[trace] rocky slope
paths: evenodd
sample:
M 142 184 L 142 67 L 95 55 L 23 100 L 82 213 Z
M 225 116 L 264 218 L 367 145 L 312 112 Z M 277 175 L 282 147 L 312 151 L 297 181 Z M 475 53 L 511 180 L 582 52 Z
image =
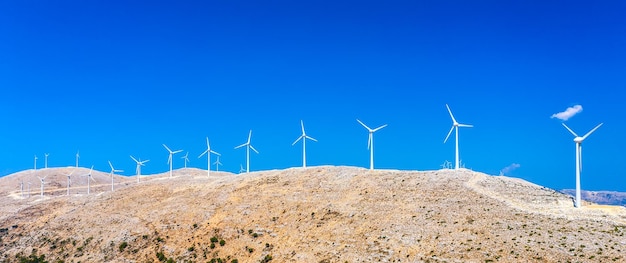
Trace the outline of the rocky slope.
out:
M 575 262 L 626 262 L 626 208 L 589 204 L 580 209 L 572 208 L 572 199 L 566 195 L 519 179 L 481 174 L 467 170 L 411 171 L 380 170 L 372 171 L 351 167 L 320 166 L 303 169 L 299 168 L 235 175 L 228 173 L 212 173 L 212 177 L 206 177 L 206 171 L 191 169 L 177 171 L 171 180 L 165 175 L 147 176 L 139 184 L 129 178 L 113 192 L 102 187 L 96 194 L 88 195 L 80 191 L 69 196 L 21 197 L 16 187 L 0 193 L 0 203 L 4 206 L 0 220 L 0 262 L 18 262 L 19 258 L 33 254 L 51 261 L 79 262 L 156 262 L 169 260 L 177 262 L 282 262 Z M 13 175 L 0 181 L 19 180 L 19 176 Z

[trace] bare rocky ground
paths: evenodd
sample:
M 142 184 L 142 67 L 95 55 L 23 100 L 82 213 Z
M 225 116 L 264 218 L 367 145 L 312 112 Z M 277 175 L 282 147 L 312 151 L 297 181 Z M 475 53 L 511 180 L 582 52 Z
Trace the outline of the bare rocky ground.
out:
M 66 197 L 66 168 L 48 169 L 51 174 L 44 198 L 39 196 L 39 183 L 36 176 L 31 187 L 32 196 L 22 197 L 19 190 L 19 180 L 34 176 L 31 170 L 0 178 L 0 262 L 19 262 L 19 258 L 33 253 L 53 262 L 156 262 L 168 259 L 177 262 L 234 262 L 374 262 L 626 262 L 626 207 L 602 206 L 587 203 L 580 209 L 573 208 L 571 198 L 553 190 L 518 179 L 499 176 L 491 176 L 467 170 L 411 171 L 381 170 L 372 171 L 351 167 L 320 166 L 316 167 L 257 172 L 239 175 L 213 172 L 207 178 L 206 171 L 194 169 L 178 169 L 171 180 L 168 174 L 146 176 L 138 184 L 135 178 L 117 177 L 116 191 L 110 192 L 110 177 L 105 173 L 97 173 L 97 184 L 90 195 L 86 195 L 86 181 L 76 181 L 70 195 Z M 81 169 L 80 175 L 89 171 Z

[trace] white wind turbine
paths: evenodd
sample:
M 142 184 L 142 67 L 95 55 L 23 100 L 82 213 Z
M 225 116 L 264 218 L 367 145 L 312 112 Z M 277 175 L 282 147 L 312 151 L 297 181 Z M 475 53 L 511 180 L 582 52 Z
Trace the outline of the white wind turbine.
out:
M 183 151 L 184 150 L 179 150 L 173 151 L 168 148 L 164 143 L 163 145 L 169 153 L 168 163 L 170 167 L 170 178 L 172 178 L 172 172 L 173 160 L 172 158 L 174 154 L 178 153 Z
M 306 168 L 306 139 L 308 139 L 317 142 L 317 140 L 307 135 L 306 135 L 302 119 L 301 121 L 302 135 L 299 137 L 297 139 L 292 145 L 292 146 L 302 139 L 303 149 L 303 168 Z
M 45 179 L 48 175 L 44 176 L 43 178 L 38 176 L 39 180 L 40 178 L 41 186 L 41 190 L 40 194 L 43 198 L 44 194 L 44 189 Z
M 90 192 L 90 182 L 92 179 L 95 183 L 96 182 L 94 178 L 93 180 L 92 173 L 93 169 L 93 165 L 92 165 L 88 174 L 82 176 L 87 176 L 88 178 L 87 177 L 88 185 L 88 191 L 87 193 L 89 196 Z
M 184 167 L 186 170 L 187 166 L 187 162 L 189 162 L 188 156 L 189 152 L 187 152 L 185 156 L 184 154 L 183 158 L 182 156 L 181 159 L 184 159 Z
M 140 180 L 141 172 L 141 166 L 145 166 L 145 163 L 150 161 L 148 160 L 141 161 L 139 158 L 139 160 L 135 159 L 131 154 L 130 158 L 136 162 L 137 166 L 136 165 L 136 170 L 137 182 L 141 181 Z
M 70 193 L 71 181 L 71 176 L 75 170 L 73 170 L 68 174 L 66 174 L 67 178 L 68 178 L 67 189 L 67 194 L 69 197 Z
M 34 171 L 38 170 L 37 169 L 37 159 L 38 159 L 36 155 L 34 157 Z
M 368 142 L 368 148 L 370 151 L 370 170 L 373 170 L 374 168 L 374 150 L 373 133 L 387 126 L 387 124 L 381 126 L 377 128 L 373 129 L 370 128 L 358 119 L 357 120 L 361 125 L 367 129 L 369 133 Z
M 250 167 L 249 164 L 250 149 L 251 149 L 258 154 L 260 153 L 251 145 L 251 131 L 250 129 L 249 136 L 247 142 L 234 148 L 235 149 L 237 149 L 246 146 L 246 165 L 247 163 L 246 169 L 246 173 L 249 173 L 250 169 L 248 168 Z
M 49 153 L 45 153 L 45 158 L 44 162 L 45 162 L 44 168 L 48 168 L 47 162 L 48 160 Z
M 576 145 L 576 192 L 575 207 L 581 207 L 581 196 L 580 179 L 580 175 L 582 168 L 582 142 L 591 134 L 601 126 L 604 124 L 602 122 L 582 137 L 579 136 L 564 123 L 562 124 L 569 132 L 575 136 L 574 141 Z
M 453 130 L 455 130 L 456 139 L 455 154 L 455 169 L 459 169 L 460 165 L 459 156 L 459 135 L 458 128 L 461 127 L 473 127 L 473 125 L 465 124 L 461 124 L 457 122 L 452 113 L 448 105 L 446 104 L 447 109 L 453 122 L 453 124 L 451 128 L 444 141 L 444 143 L 446 143 Z
M 79 166 L 79 157 L 80 159 L 79 151 L 77 151 L 76 156 L 76 168 L 80 167 Z
M 218 160 L 217 163 L 222 164 L 220 163 L 219 162 L 219 156 L 221 156 L 220 154 L 212 150 L 211 151 L 209 140 L 207 136 L 206 139 L 207 149 L 197 158 L 201 158 L 201 157 L 206 154 L 207 156 L 207 176 L 210 176 L 210 164 L 211 166 L 210 158 L 210 154 L 212 153 L 218 156 Z M 217 170 L 217 166 L 216 164 L 216 168 Z
M 22 199 L 24 197 L 23 193 L 24 187 L 23 187 L 24 185 L 23 178 L 20 182 L 20 187 L 21 195 Z
M 110 177 L 111 175 L 111 188 L 112 192 L 114 189 L 114 173 L 117 172 L 123 172 L 123 170 L 118 170 L 114 169 L 114 168 L 109 160 L 108 162 L 111 168 Z
M 218 155 L 216 162 L 212 163 L 215 164 L 216 168 L 216 171 L 219 171 L 219 166 L 222 165 L 224 165 L 220 162 L 219 158 L 220 160 L 220 155 Z
M 245 170 L 241 164 L 240 163 L 240 167 L 239 174 L 240 174 L 244 172 L 245 172 Z

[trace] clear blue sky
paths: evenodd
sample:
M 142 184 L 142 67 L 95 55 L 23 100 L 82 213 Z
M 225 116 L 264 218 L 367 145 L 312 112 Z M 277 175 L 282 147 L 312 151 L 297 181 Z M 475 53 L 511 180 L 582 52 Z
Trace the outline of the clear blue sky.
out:
M 167 153 L 161 144 L 191 152 L 191 166 L 206 169 L 206 159 L 196 158 L 204 149 L 206 135 L 211 139 L 213 149 L 222 154 L 223 169 L 236 172 L 245 161 L 245 150 L 232 148 L 245 142 L 252 128 L 252 144 L 261 152 L 251 156 L 251 170 L 281 169 L 301 165 L 301 145 L 290 146 L 300 134 L 299 120 L 304 120 L 308 134 L 320 141 L 307 143 L 309 165 L 346 165 L 368 167 L 367 131 L 356 122 L 357 117 L 370 126 L 390 125 L 374 134 L 376 167 L 409 170 L 438 169 L 445 160 L 454 161 L 454 140 L 442 143 L 452 123 L 444 106 L 447 102 L 460 122 L 476 125 L 460 131 L 461 160 L 474 170 L 494 174 L 514 162 L 522 166 L 509 174 L 555 189 L 574 188 L 574 137 L 550 116 L 578 103 L 585 109 L 565 123 L 582 135 L 602 121 L 604 125 L 583 143 L 583 189 L 626 191 L 625 141 L 620 139 L 626 129 L 623 106 L 626 88 L 626 3 L 620 1 L 370 1 L 132 1 L 8 1 L 0 3 L 0 175 L 32 168 L 34 154 L 42 168 L 44 153 L 50 153 L 49 166 L 73 166 L 75 152 L 80 149 L 82 166 L 109 172 L 108 159 L 127 176 L 134 173 L 135 164 L 128 155 L 150 160 L 142 173 L 167 172 Z M 182 167 L 181 153 L 175 156 L 174 168 Z

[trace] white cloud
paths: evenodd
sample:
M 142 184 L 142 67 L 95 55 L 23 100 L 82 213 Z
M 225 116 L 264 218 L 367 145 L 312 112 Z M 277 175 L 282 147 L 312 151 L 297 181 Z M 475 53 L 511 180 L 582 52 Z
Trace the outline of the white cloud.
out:
M 566 121 L 575 115 L 581 112 L 582 112 L 583 109 L 581 105 L 575 105 L 571 107 L 568 107 L 565 111 L 553 114 L 551 117 L 552 118 L 557 118 L 563 121 Z
M 522 166 L 521 165 L 517 163 L 514 163 L 504 168 L 500 171 L 500 175 L 504 175 L 509 173 L 518 168 Z

